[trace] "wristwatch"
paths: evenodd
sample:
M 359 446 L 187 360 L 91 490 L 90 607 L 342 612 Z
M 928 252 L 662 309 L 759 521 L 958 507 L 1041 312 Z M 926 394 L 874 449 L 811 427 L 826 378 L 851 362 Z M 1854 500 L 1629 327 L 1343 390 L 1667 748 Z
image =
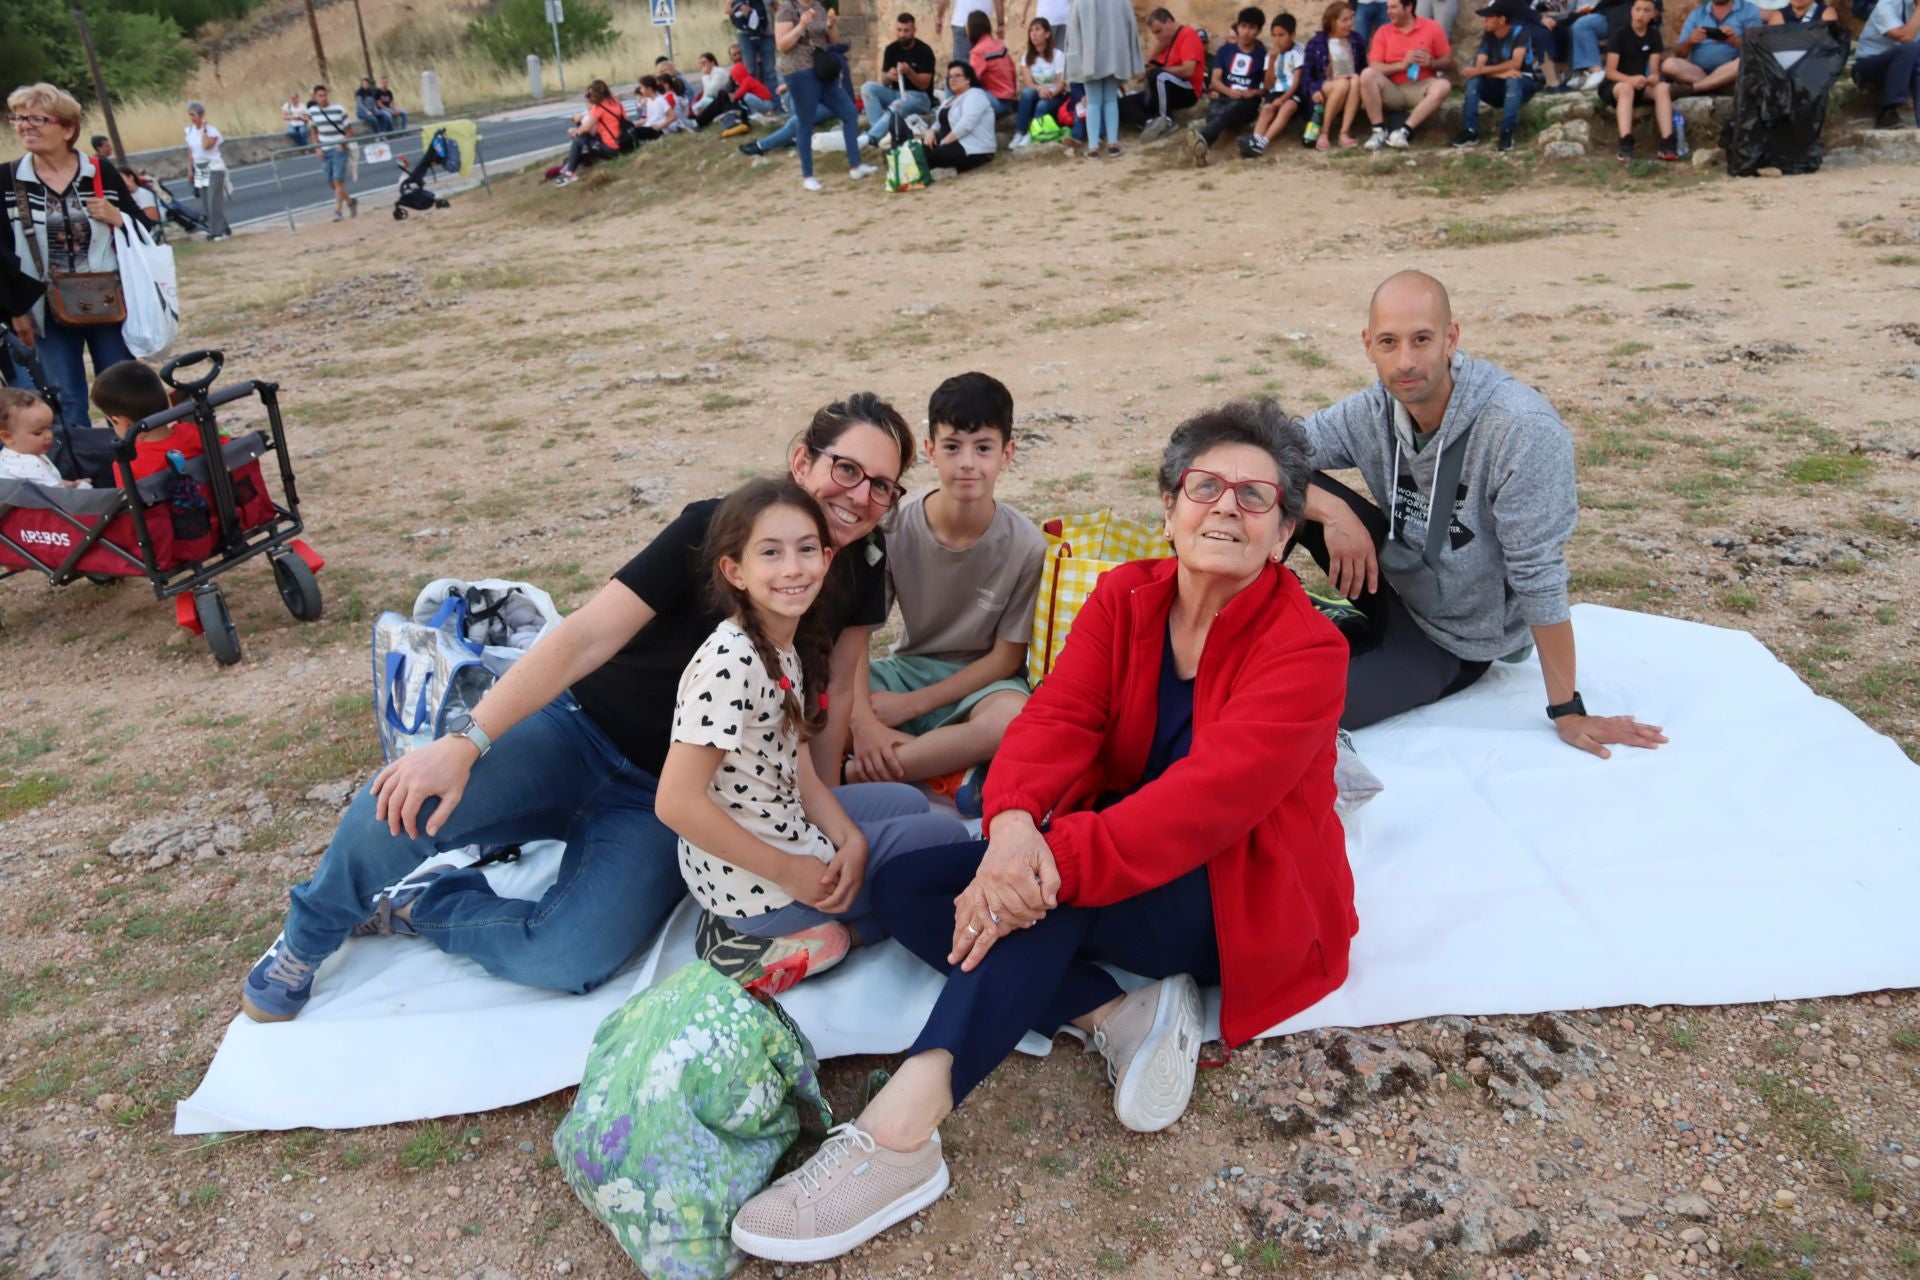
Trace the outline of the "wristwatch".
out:
M 486 756 L 492 745 L 492 739 L 469 714 L 461 713 L 452 718 L 448 725 L 448 736 L 465 738 L 475 746 L 478 752 L 478 758 Z
M 1568 701 L 1554 705 L 1549 705 L 1546 709 L 1546 713 L 1549 719 L 1556 721 L 1563 717 L 1571 715 L 1585 716 L 1587 712 L 1580 694 L 1577 689 Z

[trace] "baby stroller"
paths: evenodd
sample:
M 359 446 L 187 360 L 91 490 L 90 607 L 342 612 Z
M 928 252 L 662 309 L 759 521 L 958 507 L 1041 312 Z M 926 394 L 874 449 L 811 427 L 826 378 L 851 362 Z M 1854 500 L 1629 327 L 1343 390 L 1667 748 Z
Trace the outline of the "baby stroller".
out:
M 445 129 L 437 130 L 428 142 L 419 161 L 409 168 L 403 159 L 395 158 L 403 173 L 393 209 L 394 220 L 405 220 L 409 210 L 422 211 L 449 207 L 449 202 L 432 194 L 426 186 L 429 177 L 436 166 L 456 175 L 460 171 L 461 161 L 458 145 L 446 136 Z
M 83 577 L 96 581 L 145 576 L 159 600 L 173 599 L 178 624 L 204 637 L 217 662 L 228 666 L 241 658 L 237 633 L 217 579 L 232 567 L 264 554 L 271 566 L 283 603 L 297 620 L 318 620 L 323 602 L 316 574 L 325 561 L 297 535 L 304 530 L 274 382 L 251 380 L 212 391 L 224 363 L 219 351 L 196 351 L 170 361 L 160 374 L 183 402 L 137 422 L 113 448 L 118 487 L 70 490 L 23 481 L 0 480 L 0 580 L 33 569 L 59 587 Z M 170 431 L 183 422 L 193 423 L 201 453 L 189 459 L 182 449 L 168 452 L 169 471 L 137 479 L 132 474 L 136 440 L 155 431 Z M 266 407 L 268 427 L 226 440 L 220 435 L 215 409 L 255 397 Z M 277 458 L 284 506 L 269 493 L 260 460 L 270 449 Z M 177 371 L 205 362 L 212 368 L 190 382 L 176 379 Z
M 181 203 L 162 179 L 153 175 L 151 183 L 163 212 L 163 222 L 183 228 L 186 232 L 210 235 L 209 225 L 202 216 L 192 208 Z

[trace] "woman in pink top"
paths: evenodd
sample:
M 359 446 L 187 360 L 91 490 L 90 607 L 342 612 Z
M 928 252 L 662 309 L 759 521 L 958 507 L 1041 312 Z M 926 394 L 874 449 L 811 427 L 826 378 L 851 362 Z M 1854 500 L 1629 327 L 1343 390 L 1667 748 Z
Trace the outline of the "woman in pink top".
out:
M 1016 67 L 1004 41 L 993 34 L 991 19 L 984 11 L 976 11 L 968 16 L 967 31 L 972 43 L 968 59 L 980 86 L 991 97 L 995 118 L 1013 114 L 1017 104 L 1018 90 Z

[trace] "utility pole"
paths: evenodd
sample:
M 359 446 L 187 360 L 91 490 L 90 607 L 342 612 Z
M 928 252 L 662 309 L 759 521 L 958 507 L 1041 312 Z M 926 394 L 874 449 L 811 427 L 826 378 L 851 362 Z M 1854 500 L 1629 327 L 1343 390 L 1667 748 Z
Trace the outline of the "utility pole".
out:
M 374 78 L 374 71 L 367 36 L 365 29 L 360 0 L 353 0 L 357 27 L 366 69 L 366 76 L 370 79 Z
M 319 70 L 321 83 L 330 83 L 327 65 L 327 61 L 315 12 L 313 0 L 305 0 L 305 7 L 309 22 Z
M 97 100 L 102 110 L 108 134 L 113 146 L 116 161 L 124 165 L 126 154 L 117 131 L 117 124 L 82 8 L 80 0 L 72 0 L 72 12 L 86 55 Z

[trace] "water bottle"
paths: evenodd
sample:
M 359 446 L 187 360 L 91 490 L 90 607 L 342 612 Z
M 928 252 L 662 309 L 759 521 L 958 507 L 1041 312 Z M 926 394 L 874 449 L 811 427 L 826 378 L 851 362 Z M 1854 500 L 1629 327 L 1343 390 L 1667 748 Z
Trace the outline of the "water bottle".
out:
M 1689 156 L 1690 150 L 1686 130 L 1686 122 L 1683 114 L 1675 112 L 1673 118 L 1676 148 L 1677 154 L 1682 157 Z
M 1304 131 L 1304 141 L 1306 145 L 1312 145 L 1317 142 L 1322 130 L 1325 112 L 1324 103 L 1314 105 L 1311 117 Z
M 1418 82 L 1422 69 L 1419 63 L 1412 63 L 1408 66 L 1406 74 L 1408 83 Z

